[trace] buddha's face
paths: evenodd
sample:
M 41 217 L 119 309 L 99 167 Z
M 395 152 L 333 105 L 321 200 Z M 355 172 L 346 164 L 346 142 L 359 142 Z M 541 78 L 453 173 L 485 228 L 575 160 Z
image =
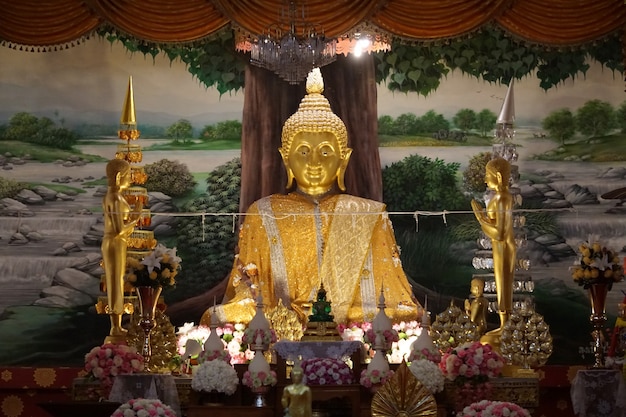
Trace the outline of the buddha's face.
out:
M 118 183 L 118 187 L 122 189 L 128 188 L 130 186 L 131 182 L 131 170 L 129 169 L 127 170 L 122 171 L 117 175 L 119 176 Z
M 479 296 L 482 295 L 483 291 L 483 286 L 485 285 L 481 282 L 472 282 L 471 285 L 470 289 L 471 293 L 475 296 Z
M 485 182 L 488 188 L 495 189 L 499 186 L 500 181 L 499 180 L 499 173 L 492 169 L 487 169 L 485 177 Z
M 343 185 L 343 178 L 351 150 L 342 158 L 339 142 L 331 132 L 301 132 L 296 134 L 287 155 L 281 152 L 289 177 L 295 179 L 299 190 L 309 195 L 320 195 L 330 191 L 337 181 L 341 189 L 346 189 Z
M 294 384 L 298 384 L 302 382 L 303 378 L 303 374 L 301 370 L 292 370 L 291 374 L 291 378 Z

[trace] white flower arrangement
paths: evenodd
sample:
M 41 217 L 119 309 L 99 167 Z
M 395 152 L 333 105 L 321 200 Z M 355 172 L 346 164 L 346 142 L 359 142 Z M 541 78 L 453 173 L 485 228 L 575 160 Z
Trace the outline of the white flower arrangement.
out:
M 443 391 L 445 382 L 445 378 L 437 363 L 427 359 L 419 359 L 411 362 L 409 369 L 416 378 L 433 394 Z
M 214 391 L 221 392 L 230 395 L 234 394 L 239 384 L 239 379 L 233 366 L 222 360 L 218 360 L 206 361 L 198 365 L 193 375 L 191 386 L 193 390 L 209 392 Z

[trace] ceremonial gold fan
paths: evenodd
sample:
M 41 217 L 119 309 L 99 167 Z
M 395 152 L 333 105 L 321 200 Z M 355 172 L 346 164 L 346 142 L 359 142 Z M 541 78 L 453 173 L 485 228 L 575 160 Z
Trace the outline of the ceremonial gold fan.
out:
M 372 417 L 416 417 L 421 416 L 425 417 L 437 415 L 437 405 L 433 394 L 413 375 L 404 360 L 395 373 L 376 393 L 373 398 L 371 407 Z

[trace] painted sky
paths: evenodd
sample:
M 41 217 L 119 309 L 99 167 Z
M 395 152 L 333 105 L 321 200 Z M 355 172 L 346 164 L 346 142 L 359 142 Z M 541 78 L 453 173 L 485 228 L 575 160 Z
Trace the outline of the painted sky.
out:
M 221 120 L 241 119 L 243 93 L 224 94 L 221 98 L 215 88 L 205 88 L 185 69 L 185 64 L 177 61 L 171 62 L 163 54 L 155 58 L 129 53 L 119 44 L 112 44 L 96 38 L 69 49 L 58 52 L 26 52 L 0 47 L 0 123 L 5 123 L 12 114 L 19 111 L 47 114 L 57 113 L 69 123 L 88 120 L 93 123 L 116 123 L 122 106 L 129 76 L 133 76 L 133 81 L 138 121 L 167 125 L 180 118 L 186 118 L 199 127 Z M 593 63 L 591 70 L 583 77 L 568 81 L 546 92 L 540 88 L 538 80 L 530 76 L 515 83 L 515 102 L 517 119 L 520 124 L 535 123 L 551 111 L 565 107 L 575 110 L 590 99 L 595 98 L 607 101 L 616 106 L 626 100 L 622 77 Z M 379 115 L 387 114 L 395 117 L 403 113 L 414 113 L 418 116 L 432 109 L 451 118 L 460 108 L 471 108 L 479 111 L 487 107 L 498 114 L 507 86 L 487 83 L 454 71 L 444 78 L 438 90 L 427 97 L 410 94 L 393 94 L 382 84 L 379 89 Z

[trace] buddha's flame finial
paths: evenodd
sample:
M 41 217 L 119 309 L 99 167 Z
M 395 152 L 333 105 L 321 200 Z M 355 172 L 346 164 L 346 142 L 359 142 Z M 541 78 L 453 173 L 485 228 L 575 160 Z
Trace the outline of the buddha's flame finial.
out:
M 320 69 L 318 68 L 313 68 L 310 72 L 307 77 L 306 84 L 306 88 L 307 94 L 316 94 L 314 93 L 321 94 L 324 90 L 324 84 Z
M 123 125 L 133 126 L 137 124 L 136 119 L 135 111 L 133 90 L 132 83 L 132 76 L 130 76 L 129 79 L 127 92 L 124 103 L 120 120 L 120 124 Z
M 499 115 L 497 121 L 498 124 L 507 124 L 511 125 L 514 123 L 515 119 L 514 90 L 513 89 L 514 82 L 514 78 L 512 78 L 509 84 L 507 92 Z

